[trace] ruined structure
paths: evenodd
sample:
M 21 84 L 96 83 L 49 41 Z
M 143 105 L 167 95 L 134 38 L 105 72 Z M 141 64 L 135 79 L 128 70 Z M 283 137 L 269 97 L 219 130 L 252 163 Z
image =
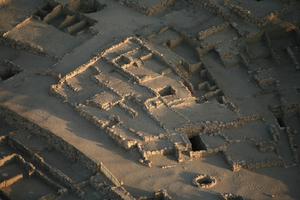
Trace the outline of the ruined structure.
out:
M 198 199 L 299 199 L 300 195 L 297 187 L 300 182 L 299 172 L 300 90 L 300 17 L 298 13 L 300 2 L 275 0 L 265 1 L 215 0 L 123 0 L 117 1 L 95 0 L 89 1 L 69 0 L 0 1 L 0 197 L 4 199 L 22 199 L 25 194 L 27 199 Z

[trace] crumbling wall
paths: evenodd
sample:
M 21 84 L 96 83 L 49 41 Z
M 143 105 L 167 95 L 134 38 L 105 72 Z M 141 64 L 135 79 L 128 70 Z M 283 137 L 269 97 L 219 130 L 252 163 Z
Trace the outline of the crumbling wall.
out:
M 83 12 L 86 13 L 90 13 L 95 12 L 102 9 L 105 6 L 101 4 L 96 0 L 69 0 L 68 2 L 68 6 L 70 10 Z
M 170 6 L 174 4 L 176 0 L 140 0 L 142 1 L 136 0 L 121 0 L 122 3 L 134 8 L 140 11 L 145 14 L 150 16 L 155 15 L 162 12 Z
M 10 124 L 19 125 L 17 126 L 30 131 L 35 134 L 40 135 L 46 138 L 49 143 L 59 151 L 74 161 L 78 161 L 88 168 L 94 172 L 100 171 L 104 175 L 117 187 L 122 187 L 122 182 L 115 177 L 110 171 L 109 169 L 105 167 L 103 163 L 98 164 L 93 161 L 80 152 L 72 146 L 66 142 L 54 135 L 50 132 L 37 126 L 37 125 L 27 120 L 7 109 L 0 106 L 0 115 Z M 80 189 L 76 188 L 76 187 L 68 178 L 61 174 L 61 173 L 45 163 L 44 163 L 43 159 L 36 154 L 32 152 L 21 144 L 21 143 L 16 140 L 10 140 L 12 144 L 28 154 L 37 164 L 39 166 L 55 176 L 60 178 L 59 179 L 75 191 L 80 193 Z M 118 196 L 123 195 L 128 197 L 129 194 L 121 194 L 121 191 L 127 193 L 126 190 L 118 190 L 119 193 Z

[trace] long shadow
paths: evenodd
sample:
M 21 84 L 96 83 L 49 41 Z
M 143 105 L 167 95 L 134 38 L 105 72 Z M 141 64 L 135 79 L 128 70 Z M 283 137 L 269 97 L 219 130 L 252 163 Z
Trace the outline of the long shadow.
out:
M 48 126 L 48 130 L 50 124 L 45 124 L 47 120 L 56 118 L 54 121 L 58 119 L 61 122 L 65 123 L 65 127 L 69 135 L 63 130 L 59 130 L 65 133 L 64 137 L 72 139 L 72 135 L 79 137 L 84 140 L 87 140 L 108 151 L 115 155 L 122 157 L 122 158 L 131 162 L 137 162 L 140 156 L 136 151 L 126 151 L 115 142 L 102 130 L 82 117 L 67 104 L 65 104 L 58 98 L 51 95 L 49 96 L 50 85 L 56 83 L 56 80 L 50 77 L 31 74 L 24 72 L 15 77 L 14 76 L 14 81 L 10 81 L 1 85 L 0 87 L 0 91 L 6 90 L 9 94 L 2 98 L 1 96 L 2 101 L 7 102 L 13 102 L 16 104 L 23 105 L 24 108 L 18 110 L 24 114 L 34 112 L 39 115 L 38 123 L 43 124 L 43 126 Z M 286 169 L 294 173 L 284 173 L 283 168 L 272 168 L 256 170 L 254 172 L 263 175 L 271 177 L 284 183 L 289 188 L 290 196 L 296 199 L 300 199 L 300 194 L 297 186 L 300 185 L 299 167 L 294 167 L 296 168 Z M 216 157 L 210 157 L 202 161 L 226 169 L 230 168 L 223 160 Z M 128 188 L 135 194 L 149 194 L 148 192 L 135 188 Z M 186 184 L 190 184 L 191 177 L 196 174 L 184 174 L 185 178 Z M 59 124 L 51 124 L 54 131 L 57 130 Z M 16 83 L 18 87 L 13 87 Z M 100 157 L 103 152 L 99 152 Z
M 37 111 L 43 114 L 39 117 L 46 120 L 49 118 L 54 117 L 64 121 L 66 125 L 66 129 L 70 132 L 85 139 L 92 141 L 97 142 L 99 146 L 115 151 L 115 153 L 122 153 L 123 149 L 116 144 L 105 132 L 84 118 L 69 105 L 65 103 L 60 99 L 50 94 L 50 85 L 51 85 L 57 82 L 53 78 L 45 76 L 41 76 L 35 75 L 30 82 L 25 83 L 27 84 L 26 90 L 20 89 L 17 91 L 9 91 L 14 93 L 8 96 L 12 98 L 15 96 L 20 96 L 20 102 L 16 102 L 25 107 L 24 112 L 33 112 Z M 32 96 L 27 95 L 32 93 Z M 29 88 L 32 86 L 34 89 Z M 17 77 L 21 79 L 23 77 Z

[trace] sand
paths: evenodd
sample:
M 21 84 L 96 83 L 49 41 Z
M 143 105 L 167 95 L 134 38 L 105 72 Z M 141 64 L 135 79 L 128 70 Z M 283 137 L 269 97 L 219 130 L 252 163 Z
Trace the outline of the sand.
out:
M 237 0 L 222 1 L 214 0 L 199 1 L 195 0 L 113 0 L 79 1 L 69 0 L 0 1 L 0 195 L 1 199 L 166 199 L 300 199 L 298 187 L 300 180 L 299 172 L 300 90 L 300 27 L 299 2 L 274 0 L 246 2 Z

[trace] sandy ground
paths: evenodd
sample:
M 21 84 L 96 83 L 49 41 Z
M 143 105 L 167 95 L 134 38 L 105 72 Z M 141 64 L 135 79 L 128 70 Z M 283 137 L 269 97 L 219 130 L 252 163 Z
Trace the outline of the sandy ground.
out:
M 187 1 L 181 0 L 133 1 L 129 0 L 119 1 L 99 0 L 97 4 L 74 6 L 69 6 L 67 0 L 47 1 L 12 0 L 0 2 L 0 31 L 1 35 L 0 50 L 0 136 L 3 141 L 0 146 L 1 160 L 14 153 L 25 159 L 26 163 L 33 163 L 41 173 L 51 181 L 36 179 L 36 174 L 8 186 L 1 185 L 12 174 L 22 174 L 22 165 L 13 163 L 0 165 L 0 198 L 21 199 L 20 192 L 28 195 L 27 199 L 79 199 L 91 199 L 116 198 L 114 187 L 131 193 L 118 198 L 152 198 L 154 193 L 164 188 L 172 199 L 222 199 L 222 194 L 229 193 L 248 199 L 300 199 L 298 187 L 300 180 L 299 169 L 300 93 L 300 37 L 299 33 L 300 17 L 297 11 L 300 5 L 296 0 L 287 2 L 276 0 L 245 2 L 236 0 L 224 1 Z M 38 167 L 32 158 L 9 142 L 17 139 L 24 146 L 41 156 L 54 169 L 58 169 L 69 179 L 69 183 Z M 193 180 L 201 173 L 215 178 L 216 185 L 202 188 L 194 185 Z M 111 174 L 109 176 L 93 166 L 104 164 Z M 37 189 L 28 193 L 23 190 L 28 187 Z M 94 184 L 97 171 L 101 181 Z M 61 187 L 68 191 L 61 195 Z M 34 183 L 42 188 L 31 187 Z M 123 182 L 122 187 L 117 184 Z

